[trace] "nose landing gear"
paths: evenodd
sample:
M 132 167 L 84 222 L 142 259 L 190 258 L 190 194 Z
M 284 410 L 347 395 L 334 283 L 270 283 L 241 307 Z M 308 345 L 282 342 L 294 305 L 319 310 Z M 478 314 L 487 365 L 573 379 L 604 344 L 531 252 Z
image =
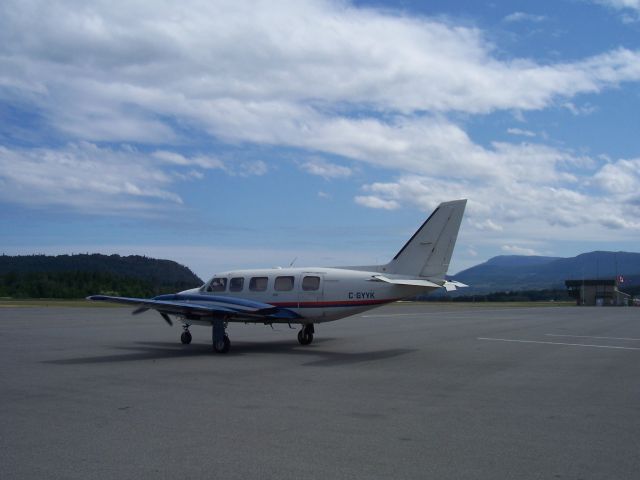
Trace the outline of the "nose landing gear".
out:
M 189 326 L 190 325 L 186 324 L 182 326 L 184 330 L 180 338 L 182 344 L 190 344 L 192 340 L 192 336 L 189 330 Z

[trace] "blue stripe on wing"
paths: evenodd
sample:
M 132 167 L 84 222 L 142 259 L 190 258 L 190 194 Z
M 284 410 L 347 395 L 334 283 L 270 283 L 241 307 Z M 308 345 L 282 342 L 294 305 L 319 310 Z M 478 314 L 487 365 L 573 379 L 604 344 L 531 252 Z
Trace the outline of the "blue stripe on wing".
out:
M 282 319 L 286 320 L 300 318 L 299 315 L 290 310 L 269 304 L 243 299 L 229 297 L 205 295 L 193 295 L 169 294 L 155 297 L 151 299 L 97 295 L 87 297 L 88 300 L 102 301 L 132 305 L 154 309 L 162 313 L 191 316 L 208 317 L 223 315 L 238 318 L 251 318 L 260 317 L 266 319 Z M 137 308 L 135 312 L 141 310 Z
M 252 308 L 256 310 L 267 308 L 273 308 L 273 305 L 246 299 L 222 296 L 190 294 L 167 294 L 165 295 L 161 295 L 153 298 L 153 300 L 174 301 L 191 301 L 200 303 L 202 302 L 207 303 L 214 302 L 243 307 Z

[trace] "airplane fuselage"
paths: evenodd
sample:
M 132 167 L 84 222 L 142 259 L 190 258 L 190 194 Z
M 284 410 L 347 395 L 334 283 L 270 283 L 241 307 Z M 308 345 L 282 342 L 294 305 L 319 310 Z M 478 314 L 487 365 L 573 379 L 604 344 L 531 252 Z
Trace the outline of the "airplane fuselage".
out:
M 179 292 L 186 295 L 240 298 L 260 302 L 287 309 L 298 315 L 298 319 L 275 320 L 283 323 L 318 323 L 331 321 L 353 315 L 395 301 L 414 296 L 425 291 L 424 287 L 389 284 L 373 278 L 378 272 L 352 270 L 336 268 L 306 268 L 282 268 L 251 270 L 238 270 L 220 273 L 214 276 L 200 288 Z

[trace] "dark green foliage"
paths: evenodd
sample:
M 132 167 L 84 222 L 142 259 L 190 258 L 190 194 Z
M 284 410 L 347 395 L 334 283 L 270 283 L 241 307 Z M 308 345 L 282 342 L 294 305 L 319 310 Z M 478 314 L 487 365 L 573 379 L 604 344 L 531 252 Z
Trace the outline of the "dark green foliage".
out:
M 148 297 L 200 286 L 203 282 L 187 268 L 170 260 L 159 260 L 138 256 L 122 257 L 118 255 L 93 255 L 63 255 L 54 257 L 41 255 L 10 257 L 4 255 L 0 257 L 0 297 L 27 298 L 80 298 L 95 294 L 101 294 L 136 297 Z
M 452 297 L 444 297 L 428 298 L 428 300 L 462 302 L 516 302 L 539 301 L 568 301 L 572 300 L 565 289 L 546 289 L 544 290 L 508 291 L 487 293 L 489 294 L 468 295 Z

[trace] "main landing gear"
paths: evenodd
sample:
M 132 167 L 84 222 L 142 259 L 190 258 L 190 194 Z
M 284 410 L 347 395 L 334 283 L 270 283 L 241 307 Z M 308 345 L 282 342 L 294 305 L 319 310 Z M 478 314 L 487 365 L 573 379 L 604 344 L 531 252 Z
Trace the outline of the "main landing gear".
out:
M 227 322 L 221 319 L 217 319 L 212 322 L 212 338 L 213 350 L 217 353 L 227 353 L 230 349 L 231 343 L 227 334 L 226 335 L 226 330 Z
M 312 343 L 314 333 L 315 333 L 313 324 L 308 324 L 303 327 L 298 333 L 298 340 L 301 345 L 308 345 Z
M 190 325 L 186 324 L 182 326 L 184 330 L 180 338 L 182 344 L 190 344 L 192 340 L 192 336 L 189 330 Z

